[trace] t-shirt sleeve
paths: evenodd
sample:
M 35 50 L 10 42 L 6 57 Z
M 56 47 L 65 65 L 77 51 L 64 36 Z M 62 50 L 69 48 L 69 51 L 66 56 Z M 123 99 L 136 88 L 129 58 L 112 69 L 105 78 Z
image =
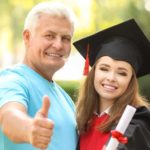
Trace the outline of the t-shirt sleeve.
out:
M 0 107 L 9 102 L 18 102 L 22 104 L 27 108 L 28 104 L 28 90 L 25 83 L 24 79 L 23 79 L 19 77 L 13 78 L 15 77 L 7 77 L 7 75 L 4 79 L 4 77 L 0 79 Z

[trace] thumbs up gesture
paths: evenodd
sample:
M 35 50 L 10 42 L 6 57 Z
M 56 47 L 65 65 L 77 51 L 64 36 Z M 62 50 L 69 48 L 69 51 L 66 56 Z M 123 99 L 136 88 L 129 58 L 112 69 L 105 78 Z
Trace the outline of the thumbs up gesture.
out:
M 42 149 L 46 149 L 48 146 L 48 145 L 50 142 L 53 131 L 54 125 L 53 121 L 47 118 L 48 116 L 48 112 L 50 108 L 50 100 L 48 96 L 44 96 L 43 98 L 43 102 L 41 108 L 36 114 L 32 122 L 29 138 L 30 143 L 35 147 Z

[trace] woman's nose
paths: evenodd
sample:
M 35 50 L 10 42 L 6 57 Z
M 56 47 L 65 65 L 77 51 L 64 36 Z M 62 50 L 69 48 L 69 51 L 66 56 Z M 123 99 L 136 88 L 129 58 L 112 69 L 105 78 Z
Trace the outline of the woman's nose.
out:
M 107 79 L 111 81 L 116 81 L 116 76 L 114 72 L 109 72 L 107 75 Z

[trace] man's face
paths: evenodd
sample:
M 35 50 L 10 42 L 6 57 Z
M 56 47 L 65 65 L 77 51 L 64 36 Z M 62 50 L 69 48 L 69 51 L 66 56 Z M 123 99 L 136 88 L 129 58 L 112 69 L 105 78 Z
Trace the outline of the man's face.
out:
M 30 31 L 26 30 L 24 33 L 24 37 L 26 48 L 26 55 L 25 59 L 27 64 L 36 71 L 42 75 L 48 72 L 52 75 L 54 73 L 63 66 L 70 53 L 71 47 L 71 40 L 73 33 L 73 29 L 72 25 L 69 21 L 64 18 L 62 18 L 54 16 L 50 16 L 46 14 L 45 14 L 41 16 L 40 17 L 34 30 L 35 31 Z

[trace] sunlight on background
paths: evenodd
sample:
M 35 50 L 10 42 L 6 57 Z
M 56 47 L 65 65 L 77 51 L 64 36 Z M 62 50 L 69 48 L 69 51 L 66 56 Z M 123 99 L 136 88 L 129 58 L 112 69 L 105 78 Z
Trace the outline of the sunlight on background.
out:
M 77 27 L 77 31 L 79 29 L 83 29 L 81 30 L 88 28 L 89 28 L 90 23 L 91 19 L 90 17 L 91 15 L 90 16 L 91 7 L 92 3 L 91 5 L 92 0 L 86 0 L 86 2 L 83 0 L 77 0 L 76 3 L 76 8 L 77 6 L 80 11 L 80 18 L 78 18 L 78 23 L 79 23 Z
M 145 2 L 145 9 L 149 11 L 150 11 L 150 0 L 144 0 Z
M 81 79 L 83 74 L 84 60 L 82 56 L 78 53 L 73 53 L 75 54 L 71 54 L 69 58 L 64 67 L 55 73 L 54 78 L 56 80 L 62 80 L 60 79 L 67 80 L 79 80 Z
M 1 62 L 4 67 L 7 66 L 11 65 L 12 63 L 12 57 L 9 50 L 8 43 L 6 42 L 9 42 L 5 39 L 8 39 L 9 35 L 8 32 L 9 34 L 8 30 L 6 31 L 5 29 L 5 33 L 4 31 L 1 36 L 2 38 L 0 40 L 1 41 L 0 48 L 2 51 L 1 56 L 2 54 L 1 61 Z M 6 47 L 7 45 L 7 49 Z

